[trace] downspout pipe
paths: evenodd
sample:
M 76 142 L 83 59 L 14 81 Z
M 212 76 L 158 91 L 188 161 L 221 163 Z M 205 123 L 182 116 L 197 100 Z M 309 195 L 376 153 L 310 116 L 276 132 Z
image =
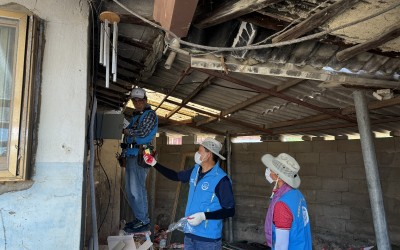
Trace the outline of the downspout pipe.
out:
M 391 248 L 386 219 L 382 194 L 375 149 L 372 134 L 368 109 L 364 90 L 356 90 L 354 93 L 354 100 L 361 145 L 366 175 L 367 182 L 370 201 L 377 245 L 378 249 L 390 250 Z
M 232 179 L 231 168 L 231 137 L 229 133 L 227 133 L 226 136 L 227 157 L 227 173 L 230 179 Z M 228 239 L 230 243 L 233 243 L 234 238 L 233 237 L 233 219 L 234 218 L 230 217 L 228 219 L 228 224 L 229 232 Z

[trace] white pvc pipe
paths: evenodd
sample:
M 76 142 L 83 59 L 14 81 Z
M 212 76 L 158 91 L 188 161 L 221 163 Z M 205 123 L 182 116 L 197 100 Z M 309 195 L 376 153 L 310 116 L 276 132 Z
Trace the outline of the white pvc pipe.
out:
M 118 31 L 118 27 L 117 22 L 113 22 L 113 37 L 112 54 L 112 67 L 113 81 L 116 82 L 117 78 L 117 51 Z
M 104 23 L 101 23 L 100 30 L 100 44 L 99 48 L 100 46 L 99 57 L 99 63 L 103 65 L 104 57 L 104 51 L 103 53 L 104 45 Z
M 110 35 L 110 29 L 109 22 L 106 18 L 105 23 L 106 28 L 105 39 L 105 43 L 104 41 L 105 47 L 105 58 L 106 74 L 105 85 L 106 83 L 106 88 L 109 88 L 110 69 L 109 55 L 110 49 L 110 38 L 109 33 Z
M 109 21 L 107 19 L 104 21 L 103 38 L 104 36 L 103 49 L 103 54 L 104 52 L 103 59 L 103 66 L 106 66 L 107 52 L 107 47 L 109 47 L 109 36 L 107 30 L 107 29 L 109 26 Z

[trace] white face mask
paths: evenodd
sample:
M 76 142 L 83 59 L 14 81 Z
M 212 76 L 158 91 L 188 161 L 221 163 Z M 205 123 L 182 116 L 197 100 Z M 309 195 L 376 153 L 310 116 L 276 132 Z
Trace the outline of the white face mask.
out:
M 269 168 L 266 168 L 265 173 L 266 180 L 271 184 L 275 181 L 271 178 L 270 174 L 271 172 Z
M 196 152 L 194 158 L 196 164 L 201 165 L 202 161 L 201 158 L 201 154 L 198 152 Z

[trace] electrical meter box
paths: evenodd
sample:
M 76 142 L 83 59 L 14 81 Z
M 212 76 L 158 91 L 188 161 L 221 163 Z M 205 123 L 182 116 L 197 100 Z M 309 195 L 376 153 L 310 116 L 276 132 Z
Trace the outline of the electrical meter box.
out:
M 96 130 L 96 139 L 115 139 L 120 140 L 122 137 L 122 130 L 124 126 L 124 115 L 121 113 L 113 113 L 101 112 L 97 112 L 96 115 L 95 132 Z

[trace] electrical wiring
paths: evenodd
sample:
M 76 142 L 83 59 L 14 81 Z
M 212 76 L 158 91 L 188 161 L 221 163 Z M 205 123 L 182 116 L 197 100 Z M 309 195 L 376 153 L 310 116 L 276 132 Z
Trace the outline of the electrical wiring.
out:
M 97 159 L 99 163 L 101 168 L 103 171 L 105 176 L 106 176 L 108 187 L 108 201 L 105 214 L 101 221 L 100 225 L 98 228 L 98 232 L 99 232 L 107 216 L 111 201 L 111 186 L 109 178 L 101 162 L 100 155 L 100 148 L 102 147 L 103 143 L 102 139 L 99 144 L 97 146 Z M 101 213 L 101 209 L 100 208 L 99 214 Z
M 343 29 L 365 21 L 373 18 L 389 11 L 400 6 L 400 2 L 392 5 L 376 13 L 361 19 L 330 29 L 310 35 L 305 36 L 300 38 L 294 39 L 287 41 L 279 42 L 272 44 L 255 45 L 251 45 L 239 47 L 218 47 L 201 45 L 185 41 L 179 38 L 177 35 L 155 23 L 150 21 L 136 13 L 131 10 L 117 0 L 112 1 L 128 12 L 148 24 L 164 31 L 171 36 L 179 41 L 179 43 L 187 46 L 199 49 L 212 51 L 217 52 L 232 51 L 249 50 L 253 50 L 269 48 L 285 46 L 310 40 L 317 38 L 335 31 Z

